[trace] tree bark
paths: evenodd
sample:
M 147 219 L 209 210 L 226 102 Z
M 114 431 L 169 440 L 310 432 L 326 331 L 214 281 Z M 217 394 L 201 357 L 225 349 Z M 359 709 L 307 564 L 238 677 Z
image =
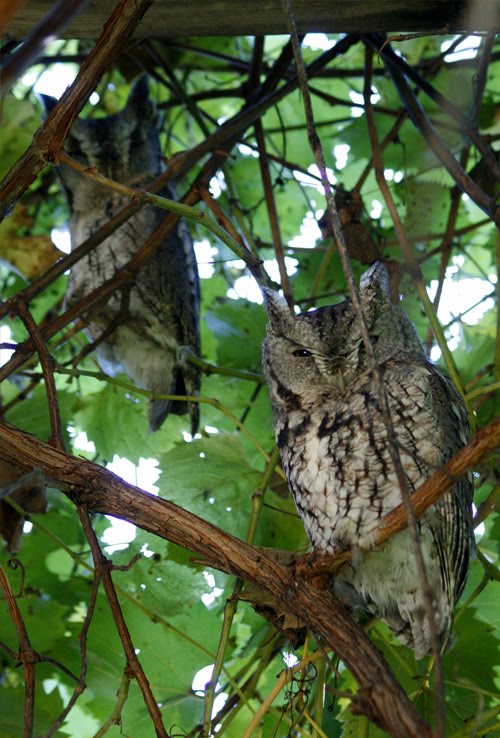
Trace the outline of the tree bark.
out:
M 396 30 L 449 33 L 468 31 L 498 31 L 500 15 L 500 2 L 496 0 L 460 0 L 454 3 L 447 0 L 403 0 L 399 3 L 392 0 L 359 0 L 337 4 L 329 0 L 293 0 L 293 11 L 299 33 L 316 32 L 367 32 Z M 133 34 L 138 37 L 150 36 L 164 38 L 184 36 L 257 35 L 287 33 L 287 23 L 279 0 L 262 0 L 257 4 L 252 0 L 170 0 L 158 3 Z M 68 38 L 96 38 L 113 7 L 113 0 L 102 0 L 90 6 L 63 34 Z M 11 37 L 21 38 L 28 34 L 33 27 L 52 7 L 54 0 L 26 0 L 8 25 L 7 30 Z

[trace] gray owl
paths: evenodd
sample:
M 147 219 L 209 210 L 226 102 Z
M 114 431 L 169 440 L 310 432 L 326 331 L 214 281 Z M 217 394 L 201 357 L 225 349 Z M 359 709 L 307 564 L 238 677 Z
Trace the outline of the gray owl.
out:
M 276 438 L 283 466 L 300 516 L 315 549 L 333 553 L 345 548 L 359 551 L 335 578 L 334 590 L 345 604 L 362 608 L 382 619 L 403 643 L 413 648 L 417 658 L 422 658 L 432 647 L 417 568 L 408 530 L 398 533 L 379 549 L 366 553 L 380 519 L 402 502 L 401 493 L 390 456 L 386 431 L 357 317 L 350 300 L 297 316 L 291 314 L 285 301 L 275 292 L 264 290 L 269 322 L 263 348 L 263 366 L 274 414 Z M 361 277 L 360 296 L 388 400 L 400 454 L 410 491 L 414 491 L 470 438 L 465 405 L 451 381 L 427 360 L 413 325 L 400 308 L 390 303 L 388 271 L 379 261 Z M 455 604 L 465 585 L 474 542 L 472 523 L 472 481 L 463 476 L 442 499 L 424 513 L 417 525 L 432 597 L 438 635 L 444 650 L 449 640 Z
M 112 376 L 124 370 L 138 387 L 165 394 L 197 395 L 200 387 L 200 370 L 182 358 L 183 346 L 199 355 L 199 280 L 193 245 L 185 225 L 182 221 L 138 273 L 128 298 L 128 308 L 114 331 L 97 348 L 97 358 L 102 369 Z M 117 114 L 98 119 L 76 119 L 65 141 L 65 149 L 70 156 L 89 167 L 96 167 L 100 174 L 133 187 L 144 188 L 163 171 L 155 108 L 149 97 L 148 78 L 142 75 L 135 84 L 124 109 Z M 151 206 L 145 206 L 71 269 L 66 303 L 73 304 L 104 283 L 133 256 L 167 213 Z M 104 189 L 71 168 L 61 164 L 59 174 L 71 209 L 70 228 L 72 249 L 78 246 L 128 203 L 128 199 L 110 190 Z M 150 403 L 149 420 L 151 430 L 157 430 L 169 412 L 183 414 L 189 411 L 192 433 L 196 432 L 199 420 L 199 404 L 158 400 Z M 87 330 L 89 340 L 96 341 L 113 321 L 117 321 L 122 303 L 122 294 L 116 291 L 107 302 L 92 311 Z M 43 102 L 48 111 L 56 102 L 46 96 Z M 165 186 L 159 194 L 172 198 L 172 191 Z

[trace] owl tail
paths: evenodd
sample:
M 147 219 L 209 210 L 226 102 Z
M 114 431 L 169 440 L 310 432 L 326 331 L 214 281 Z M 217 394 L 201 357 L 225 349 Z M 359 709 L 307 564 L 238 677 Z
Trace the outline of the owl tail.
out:
M 157 431 L 169 413 L 177 415 L 184 415 L 189 412 L 190 417 L 191 433 L 193 437 L 198 430 L 199 424 L 199 404 L 194 402 L 189 403 L 184 401 L 158 400 L 150 401 L 148 412 L 149 426 L 151 432 Z M 168 389 L 159 389 L 158 391 L 170 394 L 183 395 L 198 395 L 200 384 L 200 373 L 198 368 L 191 365 L 186 365 L 183 369 L 179 369 L 174 383 L 172 387 Z
M 201 372 L 200 368 L 187 360 L 185 351 L 181 348 L 178 357 L 177 373 L 175 387 L 175 394 L 179 395 L 198 396 L 200 392 L 201 380 Z M 191 425 L 191 435 L 196 435 L 199 425 L 199 403 L 195 402 L 176 402 L 174 401 L 170 410 L 171 413 L 182 415 L 189 412 Z M 195 352 L 197 356 L 199 352 L 199 344 Z M 192 353 L 194 349 L 188 349 L 188 353 Z M 192 343 L 196 346 L 197 337 Z
M 195 435 L 198 430 L 199 424 L 199 403 L 190 403 L 189 414 L 190 412 L 191 430 L 191 435 Z
M 150 401 L 148 411 L 149 429 L 152 433 L 158 430 L 167 416 L 171 408 L 172 402 L 167 400 L 157 400 L 153 401 Z
M 199 407 L 198 403 L 192 403 L 174 402 L 163 400 L 150 401 L 148 410 L 149 428 L 150 432 L 155 432 L 162 424 L 169 413 L 180 415 L 185 415 L 189 410 L 191 430 L 191 435 L 195 435 L 198 430 L 199 424 Z

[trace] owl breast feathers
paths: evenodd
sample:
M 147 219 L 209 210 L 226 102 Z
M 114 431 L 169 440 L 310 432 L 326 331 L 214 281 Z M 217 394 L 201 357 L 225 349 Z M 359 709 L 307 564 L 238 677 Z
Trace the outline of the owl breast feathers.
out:
M 284 300 L 276 292 L 264 291 L 269 321 L 263 348 L 263 366 L 273 409 L 276 436 L 282 462 L 297 508 L 314 548 L 332 553 L 345 548 L 359 551 L 335 579 L 334 588 L 338 596 L 352 607 L 360 607 L 383 619 L 401 641 L 414 649 L 417 658 L 422 658 L 431 648 L 429 628 L 423 600 L 421 584 L 408 531 L 393 536 L 382 548 L 367 553 L 381 518 L 402 502 L 401 493 L 389 452 L 388 439 L 357 317 L 350 300 L 297 316 L 291 314 Z M 393 421 L 399 453 L 410 491 L 415 490 L 469 440 L 469 428 L 465 405 L 451 381 L 427 360 L 412 323 L 400 308 L 390 303 L 388 272 L 379 261 L 361 277 L 360 296 Z M 474 546 L 472 522 L 472 481 L 463 476 L 439 502 L 427 510 L 417 523 L 421 547 L 432 596 L 437 632 L 444 650 L 449 640 L 455 604 L 464 587 Z
M 193 245 L 185 224 L 181 221 L 137 274 L 132 287 L 116 293 L 92 310 L 86 331 L 90 341 L 96 341 L 97 358 L 103 370 L 112 375 L 124 370 L 138 387 L 160 394 L 198 395 L 200 384 L 200 369 L 185 361 L 185 346 L 195 354 L 199 354 L 199 281 Z M 65 149 L 71 157 L 109 178 L 134 187 L 145 187 L 163 171 L 156 111 L 149 97 L 148 78 L 142 75 L 133 87 L 125 108 L 119 113 L 103 118 L 77 119 L 65 140 Z M 74 304 L 102 285 L 130 260 L 155 230 L 167 213 L 146 205 L 72 268 L 66 298 L 67 304 Z M 70 207 L 70 228 L 72 249 L 81 244 L 129 202 L 128 198 L 103 188 L 70 167 L 61 165 L 59 173 Z M 150 403 L 149 414 L 150 429 L 157 430 L 169 412 L 179 414 L 190 413 L 192 434 L 198 428 L 198 403 L 192 402 L 157 400 Z M 57 101 L 44 96 L 44 104 L 48 112 Z M 172 198 L 172 191 L 165 186 L 159 194 Z

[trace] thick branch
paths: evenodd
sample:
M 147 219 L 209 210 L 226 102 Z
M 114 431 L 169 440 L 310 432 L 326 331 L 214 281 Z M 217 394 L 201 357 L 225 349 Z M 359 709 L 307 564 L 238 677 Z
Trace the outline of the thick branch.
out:
M 319 590 L 308 580 L 295 580 L 290 570 L 267 556 L 261 551 L 237 539 L 213 525 L 165 500 L 158 498 L 122 481 L 109 471 L 83 459 L 74 457 L 4 423 L 0 423 L 0 457 L 15 462 L 24 470 L 40 468 L 78 504 L 85 504 L 90 509 L 125 519 L 152 533 L 167 539 L 201 556 L 212 566 L 240 577 L 269 593 L 281 601 L 286 608 L 323 637 L 328 647 L 333 649 L 349 668 L 360 685 L 360 692 L 356 700 L 356 708 L 380 724 L 395 738 L 431 738 L 429 728 L 417 713 L 393 676 L 383 658 L 367 637 L 353 622 L 345 610 L 328 592 Z
M 352 0 L 348 2 L 333 2 L 329 0 L 296 0 L 294 4 L 299 32 L 343 33 L 353 31 L 384 31 L 396 29 L 445 33 L 489 31 L 497 32 L 500 9 L 499 0 L 489 0 L 450 2 L 446 0 L 377 0 Z M 269 1 L 257 3 L 253 0 L 227 0 L 223 2 L 192 0 L 170 0 L 166 2 L 158 2 L 134 35 L 139 40 L 145 37 L 167 38 L 174 36 L 194 37 L 198 36 L 283 34 L 287 32 L 286 21 L 278 11 L 277 4 Z M 112 0 L 102 0 L 93 3 L 63 35 L 67 38 L 95 38 L 112 5 Z M 50 4 L 51 0 L 26 0 L 6 29 L 12 37 L 21 37 L 28 32 Z

